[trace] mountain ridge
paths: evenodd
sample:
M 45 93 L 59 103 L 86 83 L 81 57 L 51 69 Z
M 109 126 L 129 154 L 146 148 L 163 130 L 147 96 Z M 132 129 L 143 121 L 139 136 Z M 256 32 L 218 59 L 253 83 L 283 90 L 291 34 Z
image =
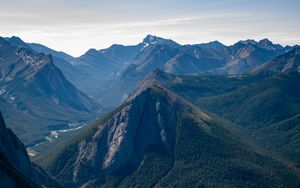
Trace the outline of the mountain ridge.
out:
M 269 75 L 281 73 L 298 72 L 300 72 L 300 62 L 299 57 L 300 51 L 300 47 L 297 47 L 288 52 L 279 56 L 264 64 L 263 64 L 252 71 L 251 74 L 269 74 Z
M 188 182 L 192 185 L 221 185 L 217 183 L 224 178 L 227 186 L 247 185 L 234 179 L 239 175 L 235 174 L 241 170 L 240 178 L 252 182 L 248 184 L 254 186 L 259 183 L 268 186 L 288 185 L 286 177 L 279 175 L 277 168 L 286 171 L 286 175 L 295 180 L 295 184 L 290 186 L 297 185 L 297 178 L 290 174 L 287 169 L 271 159 L 255 152 L 243 143 L 209 115 L 203 112 L 176 94 L 162 86 L 153 84 L 140 92 L 103 119 L 98 121 L 90 130 L 74 139 L 54 156 L 45 156 L 49 161 L 44 165 L 53 175 L 58 174 L 57 178 L 64 176 L 59 181 L 66 186 L 118 186 L 130 187 L 134 185 L 150 187 L 155 185 L 160 186 L 185 186 Z M 223 176 L 222 168 L 215 166 L 222 160 L 228 159 L 223 168 L 229 169 L 230 176 Z M 265 165 L 261 170 L 254 166 L 261 159 Z M 178 172 L 183 170 L 186 174 L 181 183 Z M 255 175 L 249 177 L 247 174 L 255 174 L 259 171 L 264 180 Z M 213 173 L 217 176 L 216 179 L 203 175 Z M 276 178 L 270 177 L 268 173 L 275 174 Z M 242 162 L 247 159 L 247 163 Z
M 0 94 L 0 102 L 3 113 L 7 120 L 8 124 L 22 140 L 26 144 L 32 144 L 41 139 L 45 135 L 48 130 L 48 124 L 57 123 L 56 120 L 64 123 L 77 120 L 81 121 L 91 119 L 95 110 L 101 107 L 67 80 L 61 70 L 55 66 L 51 55 L 46 55 L 36 52 L 28 47 L 19 47 L 11 45 L 7 40 L 0 38 Z M 20 128 L 20 126 L 16 121 L 18 118 L 24 122 L 24 128 Z
M 212 113 L 214 113 L 234 123 L 238 127 L 244 130 L 254 142 L 261 147 L 271 152 L 276 156 L 280 156 L 281 160 L 286 160 L 293 164 L 297 168 L 299 165 L 298 150 L 299 140 L 297 139 L 298 131 L 298 126 L 297 121 L 299 117 L 299 91 L 297 85 L 299 85 L 299 73 L 293 72 L 271 76 L 261 75 L 217 76 L 178 76 L 166 73 L 160 70 L 155 70 L 138 83 L 138 90 L 142 90 L 146 87 L 152 84 L 161 84 L 179 94 L 198 107 Z
M 140 79 L 145 76 L 151 71 L 158 68 L 170 73 L 182 75 L 213 75 L 242 74 L 251 71 L 270 60 L 294 48 L 295 47 L 282 46 L 278 44 L 274 44 L 268 39 L 262 39 L 258 41 L 252 40 L 239 41 L 234 44 L 227 46 L 217 41 L 213 41 L 208 43 L 187 45 L 181 45 L 169 39 L 165 39 L 154 35 L 147 35 L 139 44 L 126 46 L 115 44 L 106 49 L 91 49 L 84 54 L 80 57 L 69 60 L 70 63 L 55 59 L 55 64 L 59 66 L 70 81 L 80 89 L 83 90 L 90 96 L 105 106 L 110 102 L 114 106 L 119 105 L 123 99 L 131 93 Z M 113 101 L 109 99 L 111 94 L 116 92 L 121 94 L 115 97 Z M 124 83 L 130 89 L 124 89 Z M 103 79 L 99 79 L 98 74 L 102 75 Z M 89 51 L 94 51 L 89 56 Z M 105 64 L 105 68 L 101 67 Z

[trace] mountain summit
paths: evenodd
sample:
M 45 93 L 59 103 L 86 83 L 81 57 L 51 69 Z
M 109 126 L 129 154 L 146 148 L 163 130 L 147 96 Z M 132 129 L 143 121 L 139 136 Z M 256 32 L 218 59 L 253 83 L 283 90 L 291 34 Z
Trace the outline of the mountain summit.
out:
M 150 34 L 146 36 L 143 40 L 143 45 L 144 43 L 146 48 L 148 45 L 161 44 L 165 44 L 171 46 L 179 46 L 179 44 L 170 39 L 166 39 L 152 35 L 150 35 Z
M 90 98 L 68 81 L 60 69 L 54 65 L 52 56 L 36 52 L 28 47 L 20 47 L 12 45 L 6 40 L 0 37 L 0 99 L 1 109 L 4 115 L 8 117 L 7 121 L 10 126 L 25 144 L 31 144 L 42 138 L 46 133 L 49 121 L 54 120 L 65 122 L 78 120 L 79 121 L 86 120 L 92 117 L 93 112 L 100 107 Z M 22 119 L 23 124 L 21 130 L 18 120 Z
M 171 91 L 159 85 L 152 85 L 139 93 L 113 112 L 97 122 L 89 130 L 77 136 L 62 148 L 44 156 L 47 160 L 43 164 L 64 186 L 83 187 L 109 186 L 114 187 L 130 187 L 134 186 L 143 187 L 190 186 L 194 187 L 214 185 L 219 186 L 245 186 L 249 185 L 256 186 L 283 185 L 294 186 L 300 183 L 288 169 L 272 159 L 259 154 L 241 141 L 239 137 L 227 130 L 223 124 L 212 116 L 201 111 L 185 100 Z M 286 175 L 281 177 L 283 170 Z

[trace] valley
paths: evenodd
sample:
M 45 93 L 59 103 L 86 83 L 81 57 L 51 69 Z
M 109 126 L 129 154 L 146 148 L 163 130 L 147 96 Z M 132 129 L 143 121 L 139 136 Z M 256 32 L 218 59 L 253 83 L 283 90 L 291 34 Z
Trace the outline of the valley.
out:
M 113 45 L 106 49 L 90 49 L 78 58 L 37 43 L 27 43 L 17 37 L 0 38 L 0 78 L 1 132 L 0 153 L 2 158 L 0 172 L 11 179 L 4 179 L 12 187 L 16 182 L 29 187 L 40 185 L 47 187 L 232 187 L 298 187 L 300 183 L 300 150 L 299 116 L 300 112 L 300 71 L 299 46 L 282 46 L 267 39 L 256 40 L 244 40 L 228 46 L 217 41 L 191 45 L 182 45 L 172 40 L 151 35 L 147 35 L 141 42 L 135 45 Z M 20 159 L 10 160 L 9 152 L 19 153 Z M 18 165 L 20 160 L 28 166 L 20 170 Z M 12 146 L 7 139 L 14 139 Z M 4 147 L 7 141 L 9 148 Z

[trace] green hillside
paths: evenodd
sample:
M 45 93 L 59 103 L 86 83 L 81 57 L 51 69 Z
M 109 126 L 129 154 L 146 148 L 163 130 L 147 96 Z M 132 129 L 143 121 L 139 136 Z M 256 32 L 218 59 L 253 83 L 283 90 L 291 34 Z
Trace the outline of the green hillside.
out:
M 225 125 L 225 121 L 221 121 L 201 111 L 171 91 L 163 87 L 155 85 L 142 92 L 129 102 L 121 106 L 115 111 L 96 123 L 88 130 L 46 155 L 41 160 L 43 166 L 65 186 L 73 186 L 78 187 L 82 185 L 94 187 L 151 187 L 155 186 L 162 187 L 203 187 L 207 186 L 222 187 L 296 187 L 300 186 L 299 177 L 294 172 L 279 162 L 262 154 L 245 143 Z M 118 127 L 126 126 L 126 132 L 120 138 L 124 138 L 120 143 L 117 151 L 116 157 L 111 164 L 122 164 L 112 171 L 105 165 L 106 157 L 111 150 L 110 139 L 119 135 Z M 124 154 L 122 159 L 117 157 L 119 152 L 130 151 L 131 146 L 136 148 L 132 154 L 135 160 L 130 159 L 126 162 L 128 154 Z M 155 132 L 160 127 L 164 127 L 166 139 L 159 137 L 161 131 Z M 147 139 L 155 139 L 145 149 L 141 151 Z M 162 106 L 163 111 L 153 112 L 158 103 Z M 122 117 L 130 118 L 123 125 Z M 153 120 L 159 116 L 162 124 Z M 138 124 L 134 124 L 135 118 L 139 119 Z M 112 122 L 121 121 L 119 125 Z M 147 126 L 153 127 L 151 132 Z M 143 130 L 150 132 L 141 134 Z M 175 120 L 175 124 L 169 123 Z M 175 113 L 175 118 L 171 115 Z M 135 134 L 131 134 L 132 129 Z

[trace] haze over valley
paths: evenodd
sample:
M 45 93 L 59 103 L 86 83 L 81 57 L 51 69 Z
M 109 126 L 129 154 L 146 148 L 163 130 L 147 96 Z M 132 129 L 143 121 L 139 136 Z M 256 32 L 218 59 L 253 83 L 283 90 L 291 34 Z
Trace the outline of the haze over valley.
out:
M 161 187 L 300 187 L 300 45 L 300 27 L 298 20 L 300 4 L 292 0 L 284 4 L 280 1 L 250 2 L 232 0 L 228 1 L 166 1 L 140 2 L 133 0 L 122 2 L 116 1 L 114 7 L 110 2 L 96 1 L 30 1 L 26 4 L 16 1 L 2 3 L 0 18 L 3 23 L 0 33 L 0 187 Z

